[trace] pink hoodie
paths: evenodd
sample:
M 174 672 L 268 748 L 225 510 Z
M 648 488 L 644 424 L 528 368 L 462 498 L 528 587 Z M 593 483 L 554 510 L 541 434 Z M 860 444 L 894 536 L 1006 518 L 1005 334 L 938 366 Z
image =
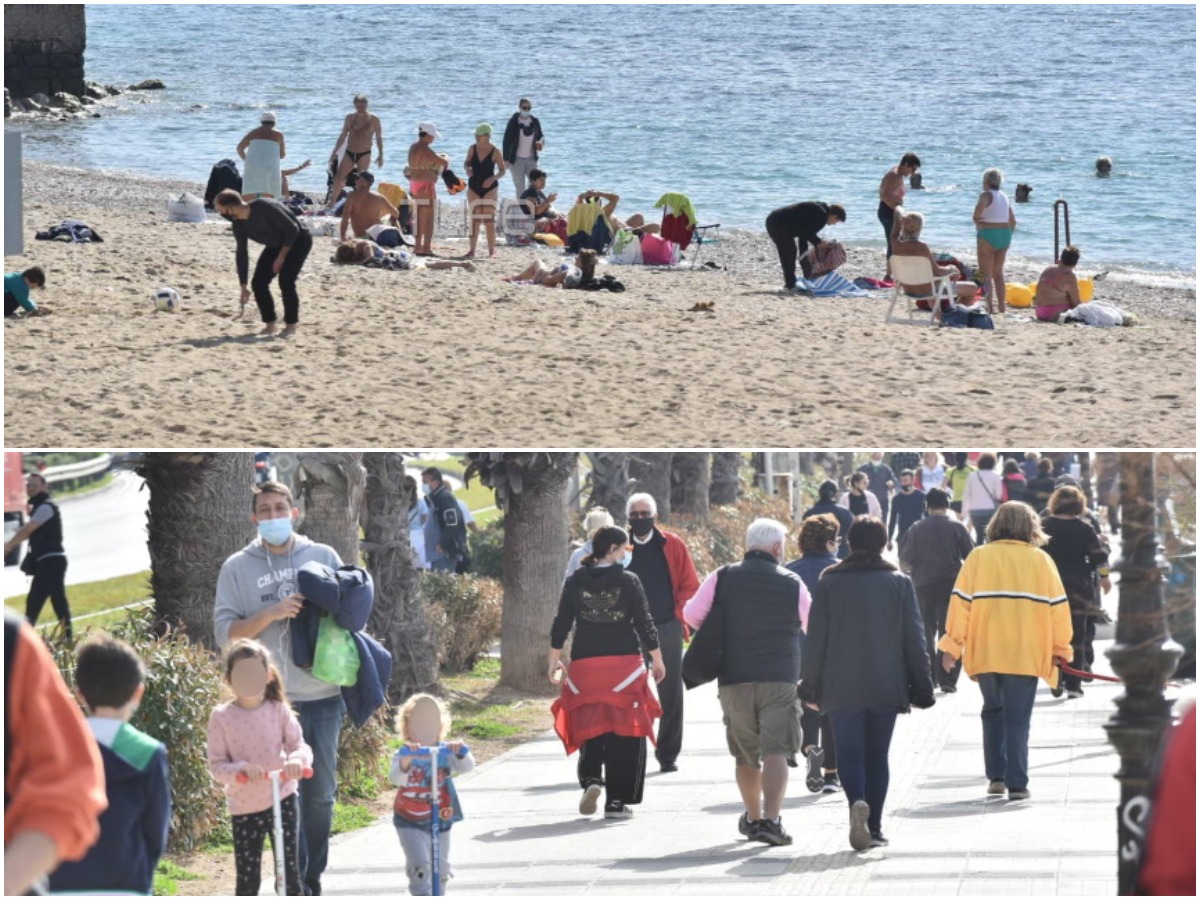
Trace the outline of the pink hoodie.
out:
M 245 709 L 232 702 L 220 705 L 212 712 L 208 724 L 208 766 L 215 780 L 224 787 L 231 815 L 241 815 L 265 811 L 273 806 L 270 780 L 249 783 L 237 782 L 237 775 L 249 765 L 257 765 L 268 771 L 282 768 L 285 762 L 294 761 L 311 768 L 313 757 L 312 750 L 304 741 L 299 721 L 289 707 L 276 701 L 265 701 L 256 709 Z M 297 792 L 296 781 L 282 780 L 281 785 L 281 799 Z

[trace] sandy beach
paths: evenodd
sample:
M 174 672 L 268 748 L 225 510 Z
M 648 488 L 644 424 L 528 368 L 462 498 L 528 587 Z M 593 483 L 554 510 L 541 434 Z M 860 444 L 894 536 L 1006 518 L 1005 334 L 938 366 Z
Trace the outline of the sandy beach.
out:
M 852 446 L 949 442 L 1039 446 L 1192 447 L 1195 442 L 1195 292 L 1106 280 L 1097 296 L 1139 314 L 1139 327 L 1106 329 L 1038 324 L 1028 313 L 998 321 L 996 332 L 884 324 L 890 292 L 863 299 L 817 299 L 783 293 L 774 248 L 764 235 L 729 231 L 703 255 L 724 268 L 690 271 L 604 266 L 628 285 L 625 293 L 550 290 L 502 283 L 538 254 L 557 261 L 559 253 L 501 246 L 497 260 L 476 260 L 476 272 L 393 272 L 332 265 L 333 238 L 318 237 L 300 282 L 302 328 L 294 339 L 259 338 L 255 306 L 240 320 L 231 231 L 220 219 L 197 225 L 167 223 L 165 201 L 186 189 L 202 195 L 204 186 L 26 163 L 26 255 L 6 259 L 6 272 L 41 264 L 50 282 L 38 299 L 53 315 L 5 324 L 5 425 L 7 446 L 268 447 L 379 446 Z M 34 242 L 33 232 L 68 218 L 82 218 L 106 239 L 101 245 Z M 882 276 L 882 252 L 852 249 L 843 274 Z M 185 304 L 177 314 L 154 312 L 149 292 L 163 284 L 178 289 Z M 466 239 L 438 238 L 434 250 L 450 259 L 465 253 Z M 688 312 L 697 301 L 714 301 L 714 312 Z M 1017 269 L 1009 281 L 1031 281 L 1038 273 Z M 1103 267 L 1085 259 L 1082 273 Z

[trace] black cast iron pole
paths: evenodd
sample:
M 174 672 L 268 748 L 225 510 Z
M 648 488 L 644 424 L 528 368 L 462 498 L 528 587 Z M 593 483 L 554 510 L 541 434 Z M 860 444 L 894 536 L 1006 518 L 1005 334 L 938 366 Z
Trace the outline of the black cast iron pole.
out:
M 1159 554 L 1154 456 L 1150 453 L 1120 453 L 1122 559 L 1120 565 L 1119 607 L 1115 643 L 1108 653 L 1114 672 L 1124 681 L 1124 692 L 1115 699 L 1117 709 L 1105 727 L 1122 763 L 1115 777 L 1121 782 L 1121 798 L 1118 813 L 1118 886 L 1121 896 L 1134 893 L 1140 860 L 1141 844 L 1151 803 L 1151 769 L 1164 729 L 1171 723 L 1171 704 L 1164 698 L 1164 687 L 1182 650 L 1167 634 L 1164 604 L 1164 562 Z

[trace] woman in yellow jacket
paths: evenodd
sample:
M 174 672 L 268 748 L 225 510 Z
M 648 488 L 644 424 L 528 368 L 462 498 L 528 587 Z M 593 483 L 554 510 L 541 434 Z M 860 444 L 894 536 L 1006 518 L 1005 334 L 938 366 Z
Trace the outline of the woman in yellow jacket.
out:
M 989 796 L 1007 793 L 1010 800 L 1028 799 L 1028 736 L 1038 677 L 1056 685 L 1056 665 L 1072 658 L 1072 625 L 1066 593 L 1055 563 L 1040 547 L 1048 540 L 1033 509 L 1020 501 L 1001 504 L 987 528 L 988 543 L 973 550 L 963 565 L 952 593 L 946 633 L 938 645 L 947 672 L 960 657 L 966 673 L 979 684 L 984 702 L 982 713 L 984 753 Z

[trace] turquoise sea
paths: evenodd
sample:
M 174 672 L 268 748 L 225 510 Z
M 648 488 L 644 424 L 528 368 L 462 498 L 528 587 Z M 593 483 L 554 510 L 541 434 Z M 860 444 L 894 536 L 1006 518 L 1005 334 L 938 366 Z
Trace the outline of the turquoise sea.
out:
M 1085 271 L 1110 268 L 1140 279 L 1194 284 L 1196 256 L 1196 14 L 1194 6 L 541 5 L 537 6 L 88 5 L 88 77 L 120 85 L 157 76 L 169 90 L 122 98 L 99 119 L 63 124 L 25 124 L 27 157 L 72 165 L 204 180 L 212 163 L 229 155 L 262 108 L 277 110 L 292 161 L 311 157 L 318 165 L 296 179 L 300 189 L 324 189 L 323 168 L 354 92 L 366 92 L 386 131 L 385 180 L 398 180 L 418 120 L 434 119 L 445 136 L 440 145 L 461 167 L 476 123 L 489 120 L 501 132 L 519 97 L 530 96 L 548 137 L 542 161 L 563 198 L 589 187 L 617 191 L 625 211 L 646 210 L 668 189 L 689 193 L 704 220 L 759 230 L 772 207 L 808 198 L 842 202 L 850 220 L 830 233 L 847 243 L 883 246 L 875 193 L 882 173 L 910 148 L 922 156 L 925 191 L 911 194 L 908 206 L 927 213 L 927 238 L 939 248 L 974 253 L 971 214 L 984 168 L 1003 168 L 1010 194 L 1020 180 L 1034 185 L 1033 203 L 1021 206 L 1012 255 L 1046 261 L 1053 252 L 1053 200 L 1069 200 L 1073 240 L 1083 248 Z M 1116 161 L 1112 178 L 1096 179 L 1093 160 L 1103 154 Z

